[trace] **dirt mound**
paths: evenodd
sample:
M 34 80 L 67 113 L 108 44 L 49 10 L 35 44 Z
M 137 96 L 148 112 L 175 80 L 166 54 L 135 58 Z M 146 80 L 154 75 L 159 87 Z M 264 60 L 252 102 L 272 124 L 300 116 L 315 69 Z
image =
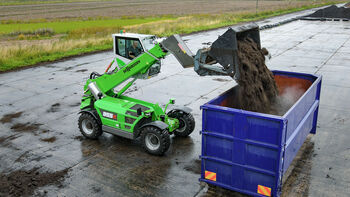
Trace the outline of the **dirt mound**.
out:
M 238 50 L 239 68 L 240 76 L 237 81 L 239 85 L 239 95 L 238 99 L 240 104 L 240 108 L 246 110 L 266 113 L 270 112 L 270 106 L 274 103 L 275 99 L 278 94 L 278 90 L 272 73 L 265 64 L 265 56 L 268 52 L 265 48 L 261 49 L 252 39 L 246 37 L 246 39 L 238 41 Z
M 68 169 L 51 173 L 50 172 L 40 173 L 37 167 L 28 171 L 24 170 L 20 170 L 12 172 L 8 174 L 0 173 L 0 196 L 31 196 L 37 187 L 41 187 L 52 184 L 60 185 L 62 178 L 68 173 Z
M 350 8 L 346 7 L 337 7 L 336 5 L 332 5 L 332 6 L 327 7 L 323 9 L 318 10 L 312 14 L 306 16 L 306 17 L 323 18 L 329 18 L 346 19 L 350 19 Z

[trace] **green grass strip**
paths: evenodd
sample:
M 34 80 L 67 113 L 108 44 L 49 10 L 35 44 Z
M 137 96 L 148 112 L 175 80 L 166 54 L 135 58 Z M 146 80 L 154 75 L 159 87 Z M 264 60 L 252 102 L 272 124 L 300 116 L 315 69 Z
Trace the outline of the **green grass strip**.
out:
M 24 50 L 15 51 L 6 56 L 0 53 L 0 72 L 16 69 L 22 67 L 34 65 L 43 62 L 55 61 L 67 57 L 72 56 L 109 49 L 113 48 L 111 39 L 108 40 L 103 40 L 94 44 L 89 43 L 69 50 L 62 48 L 62 51 L 52 50 L 54 52 L 49 52 L 37 50 L 33 52 Z M 186 34 L 216 28 L 232 25 L 239 23 L 264 19 L 266 18 L 299 11 L 331 4 L 335 2 L 329 2 L 321 4 L 305 6 L 297 8 L 279 10 L 275 11 L 261 12 L 257 14 L 241 14 L 239 15 L 231 14 L 232 18 L 226 19 L 219 23 L 210 25 L 202 25 L 191 28 L 181 26 L 172 28 L 159 34 L 161 36 L 168 36 L 174 34 Z M 60 25 L 55 26 L 57 32 L 66 32 L 72 29 L 74 27 L 62 27 L 63 24 L 55 23 Z M 151 22 L 159 19 L 150 18 L 152 19 L 129 19 L 134 20 L 134 24 L 140 24 L 144 22 Z M 149 33 L 153 34 L 151 29 L 142 30 L 141 28 L 136 30 L 136 32 L 143 33 Z M 91 28 L 95 25 L 100 25 L 102 24 L 92 20 L 92 23 L 88 23 Z M 203 15 L 193 15 L 194 19 L 202 20 Z M 106 20 L 105 25 L 113 23 L 113 20 Z M 119 24 L 128 25 L 132 25 L 129 23 L 122 22 Z M 62 38 L 62 42 L 67 41 Z M 211 18 L 209 14 L 207 18 Z M 218 17 L 226 17 L 222 15 Z

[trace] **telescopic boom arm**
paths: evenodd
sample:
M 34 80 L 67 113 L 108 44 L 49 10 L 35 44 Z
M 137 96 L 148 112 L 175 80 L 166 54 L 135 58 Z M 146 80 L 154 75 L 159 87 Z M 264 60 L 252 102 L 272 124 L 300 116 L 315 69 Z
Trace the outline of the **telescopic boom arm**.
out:
M 182 40 L 179 35 L 173 35 L 164 40 L 160 43 L 155 44 L 155 46 L 151 49 L 138 56 L 131 61 L 120 69 L 110 73 L 106 73 L 96 78 L 89 79 L 84 89 L 86 92 L 90 91 L 96 99 L 100 99 L 106 95 L 112 96 L 119 96 L 129 87 L 130 87 L 135 80 L 130 82 L 119 92 L 115 95 L 113 89 L 128 79 L 137 75 L 141 75 L 147 73 L 152 66 L 153 65 L 170 53 L 174 55 L 184 68 L 193 67 L 194 64 L 193 59 L 193 55 L 186 45 Z

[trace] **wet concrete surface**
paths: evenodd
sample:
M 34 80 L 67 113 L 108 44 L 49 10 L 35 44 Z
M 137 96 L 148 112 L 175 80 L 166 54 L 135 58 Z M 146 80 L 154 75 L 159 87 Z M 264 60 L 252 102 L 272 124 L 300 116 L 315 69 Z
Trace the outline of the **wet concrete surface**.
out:
M 0 75 L 0 158 L 0 173 L 7 173 L 22 169 L 32 169 L 40 166 L 40 171 L 56 171 L 70 169 L 61 186 L 47 185 L 36 190 L 34 195 L 43 193 L 48 196 L 244 196 L 237 193 L 199 183 L 201 140 L 199 132 L 201 128 L 201 113 L 199 106 L 219 95 L 236 84 L 227 77 L 200 77 L 191 69 L 183 69 L 172 55 L 164 60 L 161 74 L 148 80 L 139 80 L 133 88 L 128 92 L 129 96 L 166 105 L 169 98 L 176 98 L 176 104 L 191 107 L 196 121 L 195 131 L 187 138 L 172 137 L 170 150 L 162 157 L 151 156 L 143 151 L 139 141 L 133 141 L 105 133 L 96 141 L 85 139 L 79 132 L 77 124 L 80 99 L 83 93 L 83 86 L 91 71 L 103 72 L 113 57 L 112 52 L 105 52 L 38 67 Z M 261 35 L 262 45 L 272 53 L 272 59 L 266 62 L 270 69 L 321 74 L 323 78 L 317 135 L 309 137 L 284 178 L 283 196 L 349 196 L 350 172 L 350 149 L 348 132 L 350 127 L 350 106 L 348 101 L 350 97 L 350 31 L 350 22 L 332 21 L 323 22 L 317 21 L 296 21 L 278 27 L 262 31 Z M 192 51 L 205 47 L 205 43 L 213 41 L 227 29 L 223 28 L 198 34 L 189 35 L 184 38 Z M 259 23 L 264 24 L 293 16 L 293 14 L 268 20 Z

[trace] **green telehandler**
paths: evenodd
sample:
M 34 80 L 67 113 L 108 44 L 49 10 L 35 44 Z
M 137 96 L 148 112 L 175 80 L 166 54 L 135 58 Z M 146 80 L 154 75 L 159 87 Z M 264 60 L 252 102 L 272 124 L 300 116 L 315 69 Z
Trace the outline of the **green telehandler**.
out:
M 190 135 L 194 129 L 195 125 L 195 121 L 191 113 L 191 109 L 186 107 L 173 107 L 171 110 L 167 111 L 168 106 L 174 104 L 175 100 L 171 99 L 164 109 L 157 104 L 155 104 L 122 95 L 137 79 L 147 79 L 156 75 L 160 72 L 161 64 L 160 60 L 170 53 L 174 54 L 181 63 L 183 67 L 189 67 L 193 66 L 193 58 L 191 52 L 177 34 L 157 43 L 155 36 L 149 35 L 127 33 L 113 34 L 114 46 L 114 51 L 117 56 L 113 62 L 108 67 L 104 74 L 93 72 L 87 81 L 85 86 L 80 108 L 81 110 L 78 124 L 81 132 L 84 136 L 91 139 L 95 139 L 105 132 L 131 139 L 141 138 L 144 149 L 148 152 L 155 155 L 161 155 L 168 150 L 170 143 L 170 133 L 183 137 Z M 110 71 L 109 70 L 111 66 L 116 61 L 115 69 Z M 115 87 L 125 85 L 119 91 L 115 91 Z M 129 78 L 130 82 L 126 83 Z
M 96 139 L 104 132 L 131 139 L 135 139 L 141 136 L 141 141 L 144 148 L 148 153 L 156 155 L 163 155 L 168 149 L 170 145 L 170 135 L 174 134 L 177 136 L 185 137 L 191 134 L 195 126 L 195 121 L 190 108 L 183 106 L 178 106 L 174 107 L 175 99 L 170 99 L 168 104 L 163 109 L 159 105 L 128 97 L 122 94 L 134 83 L 136 79 L 147 79 L 156 75 L 160 72 L 161 66 L 161 59 L 165 58 L 169 53 L 173 54 L 179 62 L 184 68 L 193 67 L 195 72 L 201 76 L 212 75 L 226 75 L 236 79 L 239 74 L 237 67 L 237 58 L 231 54 L 236 55 L 237 45 L 237 40 L 246 37 L 250 37 L 260 44 L 259 31 L 258 25 L 253 24 L 249 24 L 235 29 L 230 29 L 216 40 L 213 44 L 210 50 L 206 49 L 199 49 L 194 56 L 179 35 L 174 35 L 160 41 L 153 35 L 126 33 L 113 34 L 114 52 L 116 57 L 111 63 L 103 74 L 92 72 L 84 87 L 84 94 L 81 101 L 80 114 L 78 125 L 81 132 L 84 136 L 91 139 Z M 116 62 L 115 69 L 109 71 L 111 66 Z M 114 90 L 118 86 L 123 86 L 119 91 Z M 173 106 L 171 110 L 167 111 L 169 105 Z

